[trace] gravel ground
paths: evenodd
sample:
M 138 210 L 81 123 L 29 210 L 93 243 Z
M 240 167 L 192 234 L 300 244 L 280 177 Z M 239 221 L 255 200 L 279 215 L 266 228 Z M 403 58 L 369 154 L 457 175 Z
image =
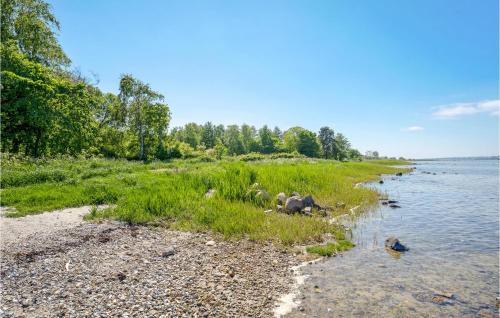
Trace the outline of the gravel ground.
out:
M 80 207 L 68 208 L 55 211 L 15 218 L 4 217 L 0 217 L 0 245 L 21 241 L 32 234 L 51 232 L 61 229 L 67 229 L 83 223 L 82 217 L 91 211 L 92 207 L 90 206 L 84 206 Z M 10 211 L 16 211 L 12 208 L 0 207 L 0 216 L 8 215 Z M 107 205 L 102 205 L 96 208 L 102 209 L 107 207 Z
M 290 292 L 294 281 L 290 268 L 300 262 L 292 255 L 280 252 L 270 245 L 257 244 L 243 240 L 236 242 L 218 241 L 211 245 L 213 238 L 207 234 L 184 233 L 144 227 L 130 227 L 119 223 L 105 222 L 101 223 L 84 223 L 68 229 L 60 229 L 41 234 L 35 233 L 16 242 L 6 243 L 0 246 L 1 258 L 0 317 L 271 317 L 279 296 Z

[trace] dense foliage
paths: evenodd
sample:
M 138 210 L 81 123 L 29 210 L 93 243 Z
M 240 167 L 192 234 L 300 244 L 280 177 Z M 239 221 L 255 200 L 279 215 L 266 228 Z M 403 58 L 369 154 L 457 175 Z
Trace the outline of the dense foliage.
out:
M 53 157 L 57 155 L 100 155 L 106 157 L 148 160 L 153 159 L 188 158 L 196 156 L 221 159 L 224 155 L 241 155 L 254 153 L 269 154 L 280 154 L 285 153 L 345 161 L 361 159 L 360 153 L 350 147 L 349 141 L 340 133 L 335 134 L 330 127 L 322 127 L 318 135 L 301 127 L 292 127 L 284 132 L 278 127 L 271 129 L 265 125 L 259 129 L 245 124 L 222 126 L 208 122 L 203 125 L 191 123 L 168 130 L 171 114 L 163 96 L 148 85 L 128 74 L 122 75 L 119 84 L 119 94 L 103 93 L 79 74 L 69 70 L 70 61 L 57 40 L 59 23 L 51 11 L 50 5 L 42 0 L 0 0 L 2 8 L 1 42 L 1 148 L 2 152 L 25 155 L 35 157 Z

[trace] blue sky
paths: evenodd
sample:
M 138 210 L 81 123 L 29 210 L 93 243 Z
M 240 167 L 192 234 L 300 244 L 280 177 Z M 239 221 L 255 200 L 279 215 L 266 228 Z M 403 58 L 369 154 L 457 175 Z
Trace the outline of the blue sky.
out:
M 152 88 L 164 94 L 172 112 L 172 126 L 180 125 L 190 122 L 205 122 L 278 126 L 283 129 L 298 125 L 316 131 L 325 124 L 346 135 L 359 151 L 377 150 L 383 155 L 417 158 L 498 154 L 499 44 L 498 0 L 339 1 L 232 1 L 94 0 L 78 1 L 52 0 L 53 9 L 61 24 L 60 41 L 75 66 L 87 75 L 98 73 L 100 87 L 105 91 L 117 92 L 120 74 L 129 73 L 150 84 Z

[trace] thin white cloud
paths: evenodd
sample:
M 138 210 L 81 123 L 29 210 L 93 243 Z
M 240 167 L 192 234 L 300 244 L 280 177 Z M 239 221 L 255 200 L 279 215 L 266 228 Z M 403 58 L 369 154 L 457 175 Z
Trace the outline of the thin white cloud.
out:
M 500 100 L 489 100 L 477 102 L 465 103 L 460 103 L 445 105 L 437 107 L 438 108 L 433 114 L 434 118 L 446 119 L 457 118 L 457 117 L 475 114 L 482 113 L 486 113 L 491 115 L 496 116 L 500 115 Z
M 419 126 L 409 126 L 411 127 L 404 128 L 403 131 L 412 132 L 416 132 L 423 131 L 424 129 L 423 127 Z

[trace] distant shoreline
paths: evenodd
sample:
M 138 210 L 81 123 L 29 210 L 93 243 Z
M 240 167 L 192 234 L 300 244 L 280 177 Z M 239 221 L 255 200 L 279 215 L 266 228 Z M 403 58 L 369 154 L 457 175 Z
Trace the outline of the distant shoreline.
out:
M 434 158 L 430 158 L 410 159 L 406 159 L 409 161 L 430 161 L 449 160 L 500 160 L 500 156 L 473 156 L 471 157 L 448 157 Z

